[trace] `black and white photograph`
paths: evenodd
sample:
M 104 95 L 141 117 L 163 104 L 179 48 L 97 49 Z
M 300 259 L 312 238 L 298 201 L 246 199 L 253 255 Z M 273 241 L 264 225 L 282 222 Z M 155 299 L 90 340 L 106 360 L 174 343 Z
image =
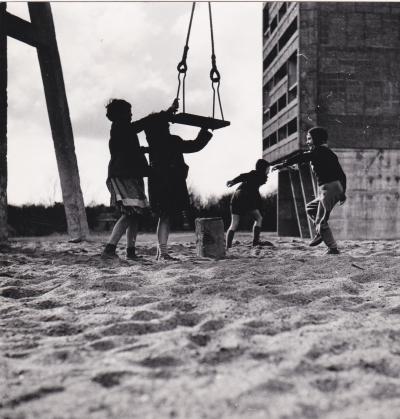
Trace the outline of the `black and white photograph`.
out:
M 0 419 L 399 419 L 400 406 L 400 2 L 326 1 L 216 1 L 20 1 L 0 2 Z

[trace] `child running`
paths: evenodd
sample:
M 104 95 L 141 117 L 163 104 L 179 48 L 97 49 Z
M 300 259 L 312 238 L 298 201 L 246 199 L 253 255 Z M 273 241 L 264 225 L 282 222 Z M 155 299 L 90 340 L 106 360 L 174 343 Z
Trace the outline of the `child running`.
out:
M 116 247 L 123 234 L 126 232 L 126 258 L 131 259 L 137 258 L 135 245 L 138 229 L 138 218 L 149 206 L 145 195 L 143 177 L 148 175 L 148 163 L 140 146 L 137 134 L 131 123 L 132 114 L 131 109 L 131 104 L 121 99 L 112 99 L 106 107 L 106 116 L 112 122 L 110 134 L 109 147 L 111 157 L 108 168 L 108 175 L 106 183 L 111 195 L 111 205 L 116 207 L 120 216 L 113 229 L 110 237 L 102 254 L 103 259 L 117 258 Z
M 170 220 L 172 215 L 184 212 L 189 208 L 190 203 L 186 180 L 189 168 L 184 161 L 183 153 L 192 153 L 200 151 L 207 145 L 213 135 L 206 129 L 201 129 L 196 139 L 191 141 L 185 141 L 180 137 L 170 133 L 169 122 L 178 108 L 178 102 L 176 99 L 170 108 L 165 111 L 154 113 L 134 123 L 137 132 L 144 130 L 149 147 L 145 150 L 149 153 L 149 157 L 151 169 L 149 177 L 149 195 L 151 210 L 159 217 L 157 229 L 158 244 L 156 260 L 177 260 L 168 253 L 167 245 L 170 229 Z
M 241 182 L 241 183 L 234 193 L 231 200 L 231 224 L 227 232 L 226 247 L 228 250 L 232 245 L 234 235 L 239 225 L 240 216 L 250 213 L 255 220 L 253 228 L 253 239 L 252 246 L 271 244 L 268 242 L 260 242 L 260 235 L 262 222 L 261 207 L 261 197 L 259 191 L 260 186 L 266 183 L 268 177 L 267 172 L 270 165 L 265 159 L 259 159 L 256 163 L 255 170 L 241 174 L 232 180 L 227 182 L 227 186 L 230 187 Z
M 275 170 L 299 163 L 311 162 L 312 168 L 316 176 L 318 185 L 318 197 L 312 201 L 308 203 L 306 208 L 307 214 L 314 224 L 316 229 L 316 235 L 310 243 L 310 246 L 316 246 L 324 242 L 328 248 L 327 254 L 340 254 L 338 247 L 328 223 L 329 216 L 332 210 L 337 203 L 341 205 L 346 201 L 346 176 L 338 160 L 337 155 L 327 146 L 328 136 L 327 131 L 321 127 L 314 127 L 309 130 L 307 134 L 306 141 L 309 150 L 286 160 L 272 168 Z

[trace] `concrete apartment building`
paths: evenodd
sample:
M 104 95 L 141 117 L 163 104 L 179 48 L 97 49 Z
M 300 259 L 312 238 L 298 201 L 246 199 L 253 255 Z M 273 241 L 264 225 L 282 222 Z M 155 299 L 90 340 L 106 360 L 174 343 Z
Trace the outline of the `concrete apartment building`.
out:
M 263 54 L 263 157 L 272 162 L 277 162 L 305 148 L 305 133 L 311 127 L 317 125 L 324 126 L 329 132 L 329 146 L 337 153 L 348 179 L 347 203 L 333 211 L 331 217 L 331 226 L 338 239 L 400 238 L 400 3 L 372 2 L 269 2 L 264 4 L 263 18 L 264 47 Z M 305 202 L 314 198 L 316 186 L 309 167 L 304 165 L 294 170 L 280 172 L 278 182 L 278 235 L 309 237 L 313 232 L 305 213 Z

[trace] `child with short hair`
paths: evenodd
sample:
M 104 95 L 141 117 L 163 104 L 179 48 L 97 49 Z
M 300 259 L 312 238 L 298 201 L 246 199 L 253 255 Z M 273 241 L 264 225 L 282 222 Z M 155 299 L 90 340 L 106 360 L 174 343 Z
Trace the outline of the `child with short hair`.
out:
M 234 193 L 231 199 L 231 224 L 227 232 L 226 247 L 228 250 L 232 245 L 234 235 L 239 225 L 240 216 L 250 213 L 255 220 L 253 228 L 253 237 L 252 246 L 268 244 L 260 241 L 260 236 L 262 221 L 261 209 L 262 205 L 261 197 L 259 191 L 260 186 L 266 183 L 268 177 L 267 172 L 270 166 L 269 162 L 263 159 L 260 159 L 256 161 L 255 169 L 247 173 L 243 173 L 227 183 L 228 188 L 238 183 L 241 183 Z
M 137 134 L 131 123 L 132 116 L 131 103 L 121 99 L 111 99 L 106 107 L 106 116 L 112 122 L 110 134 L 109 147 L 111 156 L 108 168 L 108 175 L 106 183 L 111 195 L 111 205 L 116 207 L 119 212 L 120 217 L 115 224 L 108 242 L 105 247 L 102 254 L 103 259 L 117 258 L 116 247 L 125 231 L 127 243 L 126 254 L 127 259 L 137 259 L 135 245 L 138 229 L 138 217 L 147 210 L 149 206 L 144 190 L 143 177 L 148 176 L 149 166 L 140 145 Z
M 168 110 L 152 114 L 133 123 L 136 128 L 137 132 L 144 130 L 149 147 L 146 150 L 149 154 L 151 168 L 148 187 L 151 210 L 159 217 L 157 229 L 158 244 L 156 260 L 175 260 L 168 252 L 167 246 L 170 229 L 170 220 L 172 215 L 186 211 L 190 204 L 186 180 L 189 168 L 185 162 L 183 154 L 198 152 L 206 146 L 212 137 L 212 133 L 203 127 L 199 132 L 195 140 L 187 141 L 178 136 L 171 134 L 169 122 L 178 108 L 178 102 L 176 99 Z
M 341 205 L 346 201 L 346 176 L 340 164 L 337 155 L 327 146 L 328 136 L 327 131 L 321 127 L 314 127 L 309 130 L 307 134 L 306 141 L 309 151 L 303 152 L 275 166 L 272 170 L 277 170 L 291 165 L 311 162 L 312 169 L 316 176 L 318 185 L 318 197 L 307 204 L 306 209 L 307 214 L 314 224 L 316 229 L 317 234 L 310 243 L 310 246 L 316 246 L 324 242 L 328 248 L 327 254 L 339 254 L 336 241 L 328 224 L 329 217 L 332 210 L 337 203 Z

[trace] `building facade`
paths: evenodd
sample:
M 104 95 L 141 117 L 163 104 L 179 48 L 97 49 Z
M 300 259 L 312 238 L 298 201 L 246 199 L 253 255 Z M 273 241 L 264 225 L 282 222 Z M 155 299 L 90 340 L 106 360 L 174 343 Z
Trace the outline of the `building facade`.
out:
M 340 239 L 355 239 L 400 238 L 400 76 L 400 3 L 367 2 L 270 2 L 263 6 L 263 157 L 272 162 L 277 162 L 305 148 L 305 134 L 310 127 L 317 125 L 325 127 L 329 134 L 329 145 L 337 154 L 348 178 L 347 203 L 334 210 L 331 217 L 333 230 Z M 303 166 L 293 170 L 280 172 L 278 182 L 278 234 L 307 237 L 314 233 L 305 215 L 305 203 L 316 195 L 316 186 L 309 168 Z

